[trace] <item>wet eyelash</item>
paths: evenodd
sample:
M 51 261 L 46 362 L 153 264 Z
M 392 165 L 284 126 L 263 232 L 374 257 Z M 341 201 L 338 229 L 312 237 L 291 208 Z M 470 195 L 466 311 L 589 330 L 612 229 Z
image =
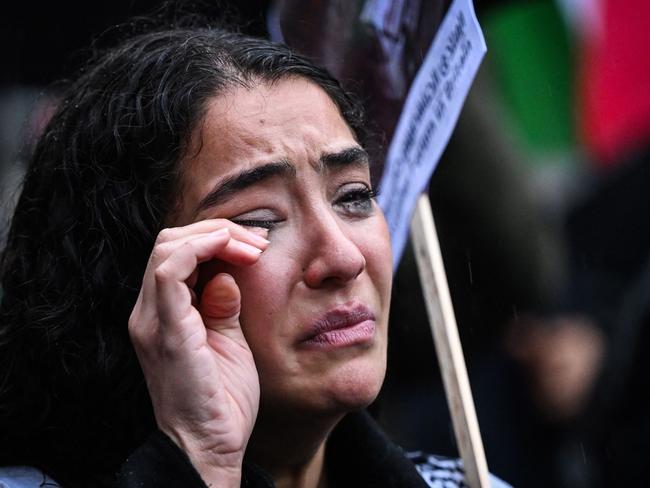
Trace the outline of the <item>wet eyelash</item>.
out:
M 348 203 L 356 201 L 361 201 L 373 199 L 377 197 L 378 192 L 373 189 L 364 187 L 351 190 L 345 193 L 339 200 L 340 203 Z
M 232 220 L 232 222 L 242 226 L 249 227 L 256 227 L 268 229 L 272 229 L 279 221 L 267 220 Z

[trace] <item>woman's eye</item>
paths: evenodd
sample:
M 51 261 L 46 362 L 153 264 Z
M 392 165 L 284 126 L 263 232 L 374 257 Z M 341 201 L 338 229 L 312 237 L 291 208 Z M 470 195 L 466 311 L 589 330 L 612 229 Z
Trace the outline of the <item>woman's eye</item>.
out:
M 277 224 L 281 221 L 275 220 L 239 219 L 231 219 L 232 222 L 239 225 L 247 227 L 255 227 L 264 228 L 270 230 Z
M 345 191 L 340 197 L 335 200 L 334 205 L 342 209 L 347 213 L 354 216 L 360 215 L 361 216 L 370 214 L 373 210 L 373 200 L 377 193 L 372 189 L 364 186 L 350 189 Z

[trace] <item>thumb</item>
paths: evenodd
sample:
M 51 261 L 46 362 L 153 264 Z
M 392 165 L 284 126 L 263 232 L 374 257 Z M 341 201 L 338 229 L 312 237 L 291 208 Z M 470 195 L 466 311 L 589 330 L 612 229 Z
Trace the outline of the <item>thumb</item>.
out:
M 241 307 L 241 296 L 239 288 L 232 275 L 221 273 L 216 275 L 206 283 L 203 289 L 199 307 L 206 328 L 221 332 L 230 329 L 239 329 L 239 315 Z

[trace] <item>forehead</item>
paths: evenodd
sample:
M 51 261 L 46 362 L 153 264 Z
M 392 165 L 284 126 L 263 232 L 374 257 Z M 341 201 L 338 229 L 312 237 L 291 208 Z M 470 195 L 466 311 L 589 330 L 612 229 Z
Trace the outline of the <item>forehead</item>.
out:
M 300 171 L 312 167 L 317 169 L 322 154 L 332 153 L 357 145 L 354 135 L 341 115 L 337 106 L 319 86 L 302 78 L 295 77 L 277 81 L 271 84 L 261 83 L 251 87 L 235 87 L 209 101 L 205 116 L 193 135 L 187 157 L 182 163 L 182 183 L 181 206 L 187 208 L 198 203 L 219 181 L 238 172 L 271 162 L 285 161 L 290 163 Z
M 328 151 L 335 149 L 341 144 L 350 145 L 350 140 L 355 141 L 352 132 L 342 117 L 337 106 L 319 86 L 302 78 L 293 77 L 270 84 L 262 83 L 250 88 L 236 87 L 210 101 L 203 121 L 197 134 L 202 152 L 210 158 L 218 157 L 224 171 L 234 162 L 237 167 L 256 163 L 248 158 L 288 157 L 294 152 L 321 150 Z

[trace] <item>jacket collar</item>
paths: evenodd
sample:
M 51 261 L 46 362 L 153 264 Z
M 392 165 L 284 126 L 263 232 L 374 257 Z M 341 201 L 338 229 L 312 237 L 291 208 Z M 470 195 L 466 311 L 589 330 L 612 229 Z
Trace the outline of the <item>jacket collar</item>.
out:
M 327 442 L 325 461 L 329 481 L 337 488 L 350 487 L 362 487 L 385 488 L 393 487 L 408 488 L 424 488 L 428 486 L 421 478 L 412 462 L 406 458 L 403 450 L 391 442 L 366 411 L 350 413 L 336 426 Z M 274 484 L 269 476 L 259 467 L 251 463 L 245 463 L 241 488 L 273 488 Z

